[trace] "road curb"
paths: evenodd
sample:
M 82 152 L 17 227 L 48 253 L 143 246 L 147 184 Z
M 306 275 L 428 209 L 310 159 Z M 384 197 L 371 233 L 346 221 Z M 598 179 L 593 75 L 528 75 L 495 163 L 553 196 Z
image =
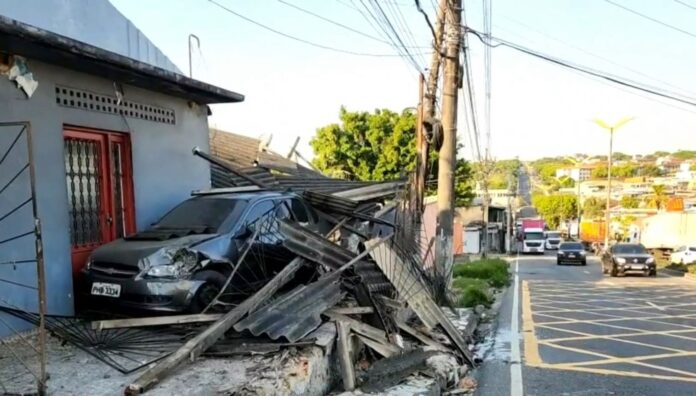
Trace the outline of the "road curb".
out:
M 694 274 L 689 273 L 675 270 L 666 268 L 664 268 L 657 270 L 660 272 L 669 275 L 667 276 L 682 278 L 693 281 L 696 281 L 696 275 Z

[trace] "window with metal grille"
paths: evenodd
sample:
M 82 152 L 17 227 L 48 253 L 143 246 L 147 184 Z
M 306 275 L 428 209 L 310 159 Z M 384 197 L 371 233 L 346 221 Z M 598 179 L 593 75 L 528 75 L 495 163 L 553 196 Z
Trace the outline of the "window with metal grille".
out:
M 105 113 L 114 114 L 120 114 L 126 117 L 139 119 L 175 125 L 175 111 L 163 107 L 126 100 L 119 100 L 114 96 L 99 94 L 79 89 L 55 85 L 56 103 L 61 106 Z
M 97 141 L 74 139 L 66 139 L 64 149 L 69 205 L 71 242 L 73 246 L 83 246 L 98 245 L 102 243 L 103 238 L 100 219 L 102 196 L 102 185 L 103 180 L 102 170 L 100 166 L 103 154 L 102 149 Z

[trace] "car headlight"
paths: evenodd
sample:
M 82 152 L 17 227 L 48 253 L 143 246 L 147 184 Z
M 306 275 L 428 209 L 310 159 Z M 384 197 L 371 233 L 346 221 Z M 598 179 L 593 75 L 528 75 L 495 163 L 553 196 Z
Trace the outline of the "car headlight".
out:
M 579 254 L 583 256 L 587 254 L 586 253 L 585 251 L 580 251 Z
M 563 252 L 562 251 L 558 251 L 557 254 L 558 255 L 563 255 Z
M 172 264 L 166 265 L 168 264 L 154 266 L 150 267 L 146 274 L 147 276 L 154 277 L 176 277 L 180 274 L 181 270 L 181 266 L 176 264 Z
M 619 264 L 624 264 L 626 263 L 626 259 L 624 258 L 616 258 L 616 262 Z
M 646 262 L 648 264 L 653 264 L 655 261 L 655 259 L 651 257 L 647 259 Z

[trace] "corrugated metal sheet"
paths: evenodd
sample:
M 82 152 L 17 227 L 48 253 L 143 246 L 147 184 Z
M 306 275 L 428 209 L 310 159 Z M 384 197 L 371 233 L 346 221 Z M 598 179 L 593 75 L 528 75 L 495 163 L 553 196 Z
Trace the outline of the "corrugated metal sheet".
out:
M 245 319 L 237 323 L 234 328 L 237 332 L 246 330 L 257 336 L 265 333 L 272 339 L 276 340 L 282 337 L 291 342 L 296 342 L 322 325 L 321 314 L 341 301 L 345 295 L 341 290 L 338 281 L 324 278 L 315 282 L 297 287 L 292 291 L 252 313 Z

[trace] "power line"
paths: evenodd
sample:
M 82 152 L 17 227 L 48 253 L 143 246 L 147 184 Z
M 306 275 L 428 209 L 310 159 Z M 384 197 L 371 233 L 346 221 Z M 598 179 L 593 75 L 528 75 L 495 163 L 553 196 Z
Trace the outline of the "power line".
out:
M 366 33 L 341 23 L 323 16 L 301 7 L 283 0 L 276 0 L 279 2 L 290 7 L 324 21 L 347 30 L 376 41 L 390 45 L 392 44 L 388 41 L 383 39 Z M 413 47 L 416 48 L 429 48 L 427 47 Z
M 490 160 L 490 145 L 491 123 L 491 93 L 492 89 L 491 68 L 491 48 L 487 46 L 484 49 L 485 95 L 485 108 L 484 116 L 486 124 L 486 140 L 485 159 Z M 490 39 L 492 32 L 492 0 L 483 0 L 483 18 L 484 34 Z
M 501 17 L 522 27 L 538 34 L 546 38 L 557 42 L 563 45 L 608 63 L 614 65 L 651 80 L 678 90 L 683 90 L 683 92 L 692 95 L 696 95 L 680 87 L 645 73 L 641 71 L 616 62 L 611 59 L 587 50 L 583 48 L 569 43 L 563 40 L 559 39 L 520 21 L 505 15 L 501 15 Z M 510 33 L 517 34 L 514 31 L 508 30 Z
M 694 10 L 696 10 L 696 6 L 693 6 L 689 4 L 684 1 L 678 0 L 674 0 L 675 2 L 684 6 L 690 8 Z
M 304 39 L 282 32 L 245 16 L 227 7 L 214 0 L 207 0 L 223 10 L 259 27 L 287 38 L 309 45 L 319 48 L 335 52 L 343 53 L 358 56 L 383 57 L 402 57 L 402 54 L 378 54 L 357 52 L 329 46 Z
M 437 35 L 428 15 L 422 8 L 420 2 L 420 0 L 415 0 L 415 4 L 417 8 L 418 11 L 423 15 L 426 22 L 432 34 L 435 45 L 438 41 Z
M 386 3 L 386 7 L 394 18 L 396 25 L 403 34 L 407 42 L 411 46 L 417 46 L 418 41 L 416 39 L 411 28 L 410 27 L 399 6 L 391 3 Z M 419 59 L 423 65 L 426 63 L 426 59 L 420 54 Z
M 624 79 L 578 65 L 574 65 L 569 62 L 535 51 L 502 39 L 491 37 L 491 39 L 497 41 L 497 45 L 485 40 L 482 33 L 468 27 L 464 27 L 466 32 L 474 34 L 483 44 L 495 48 L 500 46 L 504 46 L 529 55 L 545 60 L 563 67 L 571 69 L 627 87 L 658 96 L 686 104 L 696 106 L 696 99 L 688 98 L 684 99 L 669 93 L 661 92 L 657 90 L 629 82 Z
M 623 5 L 616 3 L 611 0 L 604 0 L 608 3 L 624 10 L 633 14 L 641 17 L 668 28 L 674 30 L 692 37 L 696 38 L 696 34 L 690 32 L 669 24 L 639 12 L 632 9 Z
M 360 0 L 363 5 L 373 17 L 377 23 L 392 41 L 395 47 L 399 48 L 402 52 L 411 62 L 414 67 L 419 73 L 424 72 L 420 66 L 411 53 L 410 53 L 403 40 L 386 14 L 378 1 L 367 0 L 374 10 L 373 14 L 363 0 Z

